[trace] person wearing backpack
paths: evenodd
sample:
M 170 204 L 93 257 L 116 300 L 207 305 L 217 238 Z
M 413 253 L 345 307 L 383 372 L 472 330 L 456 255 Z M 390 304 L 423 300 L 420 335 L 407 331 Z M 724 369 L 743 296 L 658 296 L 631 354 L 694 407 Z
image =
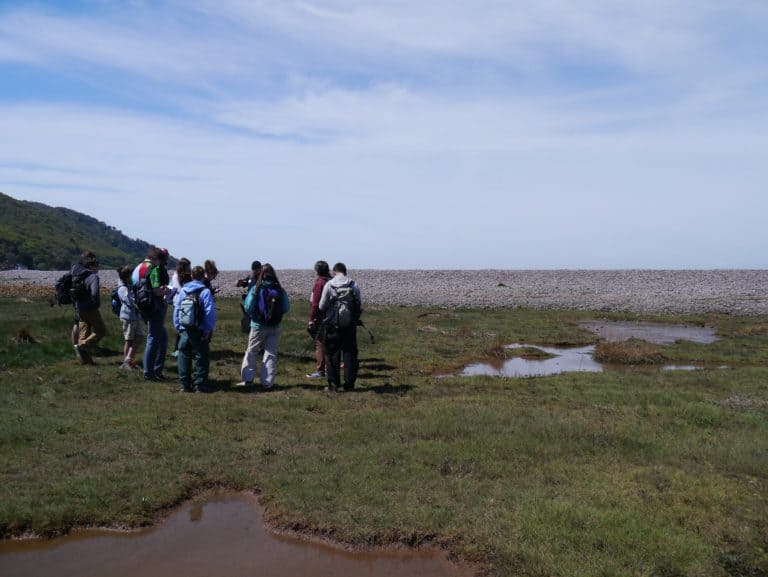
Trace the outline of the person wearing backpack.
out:
M 211 290 L 205 286 L 205 270 L 199 266 L 192 268 L 192 280 L 182 285 L 176 298 L 173 316 L 173 324 L 180 335 L 178 354 L 178 373 L 182 392 L 207 392 L 210 358 L 210 340 L 216 324 L 215 304 Z
M 72 299 L 79 319 L 78 330 L 78 342 L 75 346 L 75 351 L 82 364 L 94 364 L 90 350 L 105 336 L 107 331 L 99 310 L 100 302 L 99 263 L 93 252 L 85 251 L 78 262 L 71 268 L 72 282 Z
M 311 295 L 310 302 L 310 310 L 308 324 L 308 332 L 312 337 L 315 347 L 315 351 L 316 367 L 315 371 L 306 375 L 307 379 L 320 379 L 326 377 L 326 354 L 324 341 L 325 335 L 323 320 L 323 316 L 319 308 L 320 299 L 324 288 L 327 282 L 331 279 L 329 267 L 327 261 L 319 260 L 314 264 L 314 270 L 317 275 L 315 281 Z
M 165 325 L 167 306 L 166 296 L 171 292 L 168 286 L 170 280 L 166 267 L 168 252 L 153 246 L 148 252 L 147 258 L 133 270 L 132 277 L 135 304 L 142 317 L 147 323 L 147 335 L 143 361 L 143 376 L 146 381 L 164 381 L 163 371 L 168 341 L 168 335 Z
M 177 296 L 183 285 L 192 280 L 191 271 L 191 261 L 185 257 L 181 257 L 177 262 L 176 268 L 170 283 L 170 291 L 165 298 L 175 305 Z M 174 358 L 178 357 L 180 335 L 177 331 L 172 355 Z
M 326 362 L 326 371 L 328 386 L 326 390 L 330 392 L 337 392 L 341 383 L 341 362 L 343 354 L 344 368 L 344 390 L 354 389 L 358 371 L 358 351 L 356 333 L 357 326 L 362 311 L 360 290 L 356 283 L 347 277 L 347 269 L 343 263 L 336 263 L 333 268 L 333 278 L 325 284 L 319 303 L 319 309 L 324 315 Z
M 280 324 L 283 317 L 290 309 L 290 301 L 287 294 L 281 286 L 273 267 L 268 263 L 263 265 L 256 283 L 249 290 L 244 303 L 244 308 L 251 316 L 251 326 L 248 343 L 241 366 L 242 385 L 248 387 L 253 386 L 260 351 L 264 350 L 260 374 L 260 381 L 263 391 L 273 387 L 276 374 L 278 351 L 281 331 Z
M 117 291 L 117 297 L 119 304 L 119 309 L 118 314 L 122 328 L 124 340 L 124 360 L 120 367 L 122 369 L 133 369 L 135 365 L 134 357 L 135 353 L 135 344 L 144 336 L 139 316 L 135 306 L 131 284 L 132 267 L 128 266 L 124 266 L 117 269 L 119 280 Z
M 240 307 L 242 312 L 241 323 L 241 331 L 246 334 L 250 333 L 251 318 L 244 305 L 244 302 L 249 290 L 255 285 L 258 280 L 259 275 L 261 271 L 262 265 L 260 261 L 254 260 L 251 265 L 251 274 L 247 277 L 237 280 L 236 287 L 241 288 L 245 288 L 245 292 L 241 296 L 241 300 Z

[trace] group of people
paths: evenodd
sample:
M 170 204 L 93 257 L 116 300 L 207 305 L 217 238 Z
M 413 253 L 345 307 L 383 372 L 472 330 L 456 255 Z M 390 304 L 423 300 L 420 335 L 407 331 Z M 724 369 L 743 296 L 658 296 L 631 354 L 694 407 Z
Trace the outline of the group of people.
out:
M 209 260 L 202 266 L 193 266 L 186 257 L 179 260 L 172 279 L 167 270 L 168 250 L 152 247 L 144 261 L 133 267 L 127 265 L 117 269 L 119 284 L 112 297 L 113 310 L 119 315 L 124 341 L 122 369 L 138 367 L 135 357 L 140 340 L 147 336 L 142 360 L 143 378 L 148 381 L 165 381 L 164 369 L 168 346 L 168 333 L 165 325 L 169 306 L 173 307 L 172 322 L 177 334 L 174 354 L 178 362 L 178 378 L 183 392 L 206 392 L 208 388 L 211 338 L 216 327 L 215 287 L 211 284 L 218 274 L 215 262 Z M 316 366 L 314 371 L 306 375 L 310 379 L 327 379 L 327 392 L 354 389 L 359 365 L 356 332 L 362 311 L 360 289 L 347 275 L 346 265 L 337 262 L 331 271 L 327 262 L 318 260 L 314 268 L 316 276 L 310 299 L 308 330 L 314 342 Z M 248 341 L 241 365 L 241 387 L 254 387 L 257 372 L 261 389 L 270 390 L 275 383 L 282 318 L 290 311 L 291 303 L 272 265 L 253 261 L 249 278 L 239 280 L 236 285 L 246 289 L 241 305 L 244 317 L 243 327 L 248 333 Z M 85 364 L 93 364 L 92 350 L 106 334 L 106 327 L 100 313 L 99 261 L 92 252 L 85 252 L 71 270 L 73 282 L 73 301 L 76 315 L 72 338 L 77 357 Z

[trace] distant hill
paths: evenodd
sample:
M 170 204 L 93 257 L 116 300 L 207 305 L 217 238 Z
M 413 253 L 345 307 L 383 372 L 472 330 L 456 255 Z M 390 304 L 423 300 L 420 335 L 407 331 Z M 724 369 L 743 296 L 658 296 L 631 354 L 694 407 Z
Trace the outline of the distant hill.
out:
M 0 270 L 20 267 L 41 270 L 67 270 L 83 251 L 90 250 L 96 254 L 103 268 L 115 268 L 120 265 L 133 263 L 143 258 L 151 244 L 142 240 L 129 238 L 120 231 L 92 217 L 66 208 L 49 206 L 41 203 L 21 201 L 0 193 Z

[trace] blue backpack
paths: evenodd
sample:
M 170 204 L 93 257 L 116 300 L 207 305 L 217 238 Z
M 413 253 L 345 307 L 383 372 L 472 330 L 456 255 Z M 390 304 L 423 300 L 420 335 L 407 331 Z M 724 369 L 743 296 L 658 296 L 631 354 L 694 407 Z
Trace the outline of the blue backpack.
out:
M 112 290 L 110 297 L 111 309 L 114 314 L 119 317 L 121 310 L 122 306 L 122 302 L 119 296 L 118 291 L 118 287 Z

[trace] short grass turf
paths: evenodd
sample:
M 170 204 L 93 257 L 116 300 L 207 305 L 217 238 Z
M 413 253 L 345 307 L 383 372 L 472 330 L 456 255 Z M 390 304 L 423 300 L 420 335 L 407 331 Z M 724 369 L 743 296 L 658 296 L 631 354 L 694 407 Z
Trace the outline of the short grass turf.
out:
M 183 500 L 209 487 L 258 490 L 273 521 L 283 526 L 323 534 L 355 545 L 434 542 L 500 576 L 563 576 L 654 575 L 665 576 L 768 575 L 768 319 L 709 315 L 693 317 L 642 317 L 647 320 L 709 324 L 717 327 L 720 340 L 708 346 L 684 342 L 660 348 L 664 363 L 702 363 L 712 369 L 693 372 L 665 372 L 657 364 L 595 374 L 570 374 L 530 379 L 450 376 L 468 362 L 499 357 L 505 343 L 584 344 L 596 341 L 574 323 L 592 318 L 639 319 L 637 315 L 561 311 L 432 309 L 401 307 L 369 307 L 364 319 L 377 338 L 373 345 L 365 331 L 359 331 L 361 366 L 357 392 L 330 397 L 322 391 L 323 383 L 303 378 L 314 368 L 311 343 L 305 329 L 306 306 L 299 302 L 284 321 L 276 390 L 248 394 L 235 387 L 247 336 L 239 332 L 238 300 L 218 300 L 219 325 L 212 344 L 212 394 L 180 395 L 177 383 L 144 383 L 139 372 L 118 370 L 122 346 L 118 322 L 106 306 L 101 310 L 111 332 L 93 366 L 78 365 L 68 338 L 72 311 L 47 305 L 43 298 L 0 297 L 0 530 L 5 537 L 31 532 L 53 535 L 81 525 L 146 525 Z M 35 340 L 31 343 L 14 340 L 23 329 Z M 175 375 L 175 361 L 169 357 L 165 374 Z

